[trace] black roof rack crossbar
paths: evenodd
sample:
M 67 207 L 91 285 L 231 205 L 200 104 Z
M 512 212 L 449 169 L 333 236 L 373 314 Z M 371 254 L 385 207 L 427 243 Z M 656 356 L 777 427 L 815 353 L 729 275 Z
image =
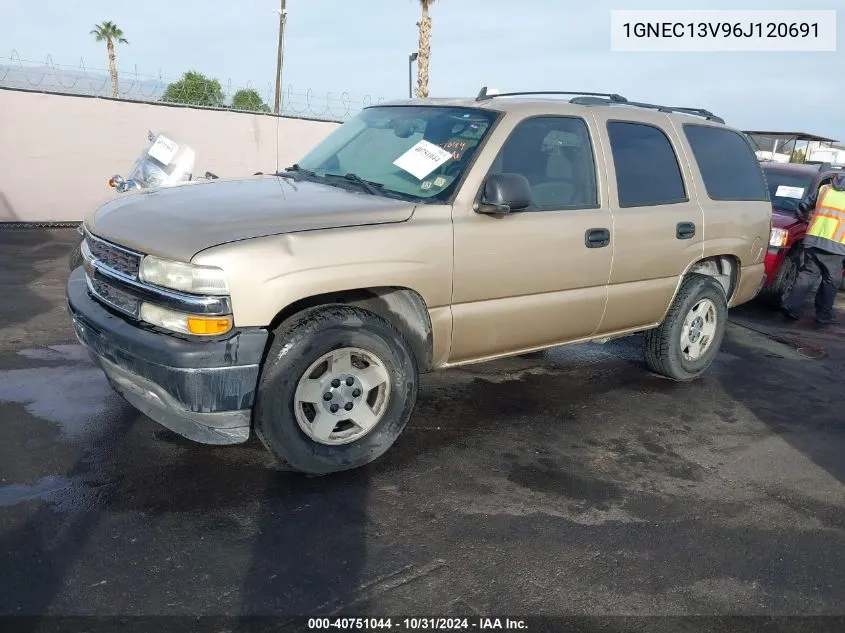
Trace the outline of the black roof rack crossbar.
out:
M 610 99 L 606 99 L 591 97 L 572 98 L 569 102 L 578 105 L 610 105 L 617 104 L 657 110 L 661 112 L 668 113 L 674 112 L 699 116 L 709 120 L 724 124 L 725 121 L 708 110 L 696 108 L 667 106 L 632 101 L 618 102 Z
M 614 103 L 608 99 L 599 97 L 587 96 L 577 97 L 569 100 L 570 103 L 578 105 L 602 105 Z
M 483 86 L 477 96 L 476 101 L 488 100 L 496 97 L 509 96 L 553 95 L 583 95 L 597 97 L 605 97 L 610 101 L 614 103 L 623 103 L 628 102 L 626 98 L 618 94 L 578 91 L 533 91 L 500 93 L 496 93 L 488 94 L 486 86 Z

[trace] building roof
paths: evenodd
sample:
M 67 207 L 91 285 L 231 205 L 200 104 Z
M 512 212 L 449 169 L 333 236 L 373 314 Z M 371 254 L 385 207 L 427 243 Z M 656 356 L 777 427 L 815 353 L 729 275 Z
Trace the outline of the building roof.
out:
M 801 141 L 836 142 L 839 140 L 801 132 L 788 132 L 766 131 L 750 131 L 744 130 L 743 134 L 750 135 L 776 137 L 784 137 Z

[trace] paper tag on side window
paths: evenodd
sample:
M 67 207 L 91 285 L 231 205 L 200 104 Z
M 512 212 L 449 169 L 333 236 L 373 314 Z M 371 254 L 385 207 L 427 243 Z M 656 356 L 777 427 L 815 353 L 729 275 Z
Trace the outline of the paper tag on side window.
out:
M 799 199 L 803 198 L 805 189 L 800 187 L 786 186 L 782 185 L 777 188 L 775 193 L 775 197 L 781 197 Z
M 177 152 L 179 147 L 176 143 L 165 137 L 160 135 L 151 147 L 148 152 L 151 157 L 157 160 L 166 166 L 170 164 L 171 161 Z
M 452 153 L 436 145 L 425 140 L 421 140 L 393 162 L 394 165 L 409 173 L 419 180 L 423 179 L 445 162 L 452 158 Z

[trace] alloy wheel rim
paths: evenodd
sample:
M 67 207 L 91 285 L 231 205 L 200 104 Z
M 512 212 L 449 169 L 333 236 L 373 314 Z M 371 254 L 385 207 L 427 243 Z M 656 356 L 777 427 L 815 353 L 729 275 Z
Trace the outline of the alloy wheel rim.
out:
M 713 301 L 705 298 L 698 301 L 687 314 L 682 327 L 680 339 L 682 354 L 687 361 L 695 361 L 700 359 L 708 350 L 712 344 L 717 329 L 717 314 L 716 307 Z
M 343 347 L 324 354 L 311 364 L 298 381 L 294 397 L 294 408 L 296 420 L 302 432 L 315 442 L 328 445 L 339 445 L 351 443 L 367 435 L 381 420 L 388 404 L 391 384 L 390 376 L 384 364 L 376 355 L 359 348 Z

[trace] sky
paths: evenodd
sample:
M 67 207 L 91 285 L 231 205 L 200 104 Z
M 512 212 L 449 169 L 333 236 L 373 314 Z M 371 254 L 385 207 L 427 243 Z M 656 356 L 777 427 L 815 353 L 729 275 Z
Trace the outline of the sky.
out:
M 437 0 L 430 10 L 433 22 L 430 96 L 474 96 L 483 84 L 504 91 L 533 90 L 577 90 L 619 93 L 632 100 L 705 108 L 725 118 L 728 124 L 742 129 L 801 131 L 845 140 L 845 2 L 841 0 L 745 0 L 734 9 L 837 9 L 837 53 L 650 53 L 610 51 L 610 11 L 614 9 L 728 9 L 734 4 L 728 0 L 587 0 Z M 141 3 L 122 0 L 0 0 L 0 64 L 14 52 L 22 59 L 41 63 L 49 56 L 55 64 L 107 68 L 106 48 L 88 34 L 94 24 L 111 19 L 123 29 L 130 44 L 117 49 L 120 71 L 175 79 L 187 70 L 197 70 L 235 88 L 255 86 L 267 95 L 275 82 L 279 0 L 145 0 Z M 338 95 L 345 92 L 353 99 L 405 98 L 408 90 L 408 55 L 417 48 L 419 3 L 414 0 L 288 0 L 283 84 L 293 92 Z

